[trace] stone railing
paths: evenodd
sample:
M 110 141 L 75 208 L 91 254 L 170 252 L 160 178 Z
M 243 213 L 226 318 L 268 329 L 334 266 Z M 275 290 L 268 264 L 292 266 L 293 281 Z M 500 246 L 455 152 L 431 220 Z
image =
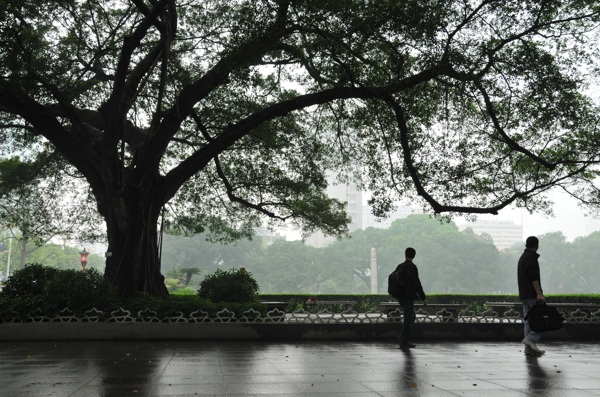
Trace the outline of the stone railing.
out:
M 52 317 L 38 309 L 25 315 L 10 311 L 0 312 L 0 324 L 72 323 L 191 323 L 195 324 L 206 323 L 264 323 L 327 324 L 359 324 L 401 322 L 403 314 L 401 308 L 389 308 L 378 311 L 360 313 L 350 309 L 337 313 L 332 312 L 326 309 L 315 312 L 301 311 L 287 312 L 278 308 L 272 309 L 263 314 L 253 309 L 244 312 L 240 315 L 225 308 L 213 315 L 201 310 L 188 313 L 178 312 L 167 315 L 160 315 L 151 309 L 147 309 L 133 313 L 123 307 L 109 313 L 94 309 L 88 311 L 82 316 L 77 316 L 67 308 Z M 438 305 L 420 306 L 416 307 L 417 323 L 521 323 L 522 317 L 517 304 L 513 304 L 506 311 L 493 306 L 481 313 L 468 312 L 460 305 Z M 583 305 L 569 304 L 565 306 L 557 305 L 567 323 L 600 323 L 600 305 Z

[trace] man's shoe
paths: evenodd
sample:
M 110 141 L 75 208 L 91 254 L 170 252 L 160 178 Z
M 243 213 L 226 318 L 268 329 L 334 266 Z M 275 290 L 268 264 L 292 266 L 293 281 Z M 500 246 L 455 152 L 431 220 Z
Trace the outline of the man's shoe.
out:
M 531 349 L 531 351 L 537 354 L 541 355 L 545 353 L 545 351 L 537 347 L 536 343 L 526 338 L 522 340 L 523 345 L 524 344 Z
M 416 346 L 416 345 L 411 343 L 407 341 L 402 341 L 404 342 L 400 342 L 400 348 L 415 348 Z
M 538 357 L 542 356 L 542 355 L 535 352 L 528 346 L 526 345 L 524 349 L 524 355 L 527 356 L 534 357 Z

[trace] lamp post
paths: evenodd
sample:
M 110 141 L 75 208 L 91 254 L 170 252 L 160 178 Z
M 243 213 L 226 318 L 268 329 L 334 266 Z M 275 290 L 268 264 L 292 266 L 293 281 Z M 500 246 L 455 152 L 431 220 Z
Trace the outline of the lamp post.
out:
M 371 277 L 370 284 L 371 294 L 377 294 L 378 292 L 378 284 L 377 261 L 377 252 L 375 247 L 371 247 L 370 258 L 370 279 Z
M 82 271 L 85 271 L 85 266 L 87 265 L 89 252 L 87 252 L 85 248 L 84 248 L 82 252 L 80 252 L 80 261 L 82 269 Z
M 2 243 L 0 243 L 0 260 L 2 256 L 2 255 L 7 249 L 6 245 Z M 0 276 L 0 281 L 1 281 L 3 277 Z M 8 275 L 5 277 L 8 278 Z
M 12 236 L 9 240 L 9 246 L 7 262 L 6 276 L 7 278 L 10 277 L 10 270 L 11 258 L 12 242 L 12 238 L 13 238 Z
M 9 240 L 8 254 L 7 258 L 6 277 L 5 275 L 6 278 L 10 277 L 10 272 L 12 244 L 12 239 L 16 237 L 11 236 L 0 240 L 1 241 Z M 6 250 L 6 246 L 4 243 L 0 244 L 0 254 L 4 253 Z

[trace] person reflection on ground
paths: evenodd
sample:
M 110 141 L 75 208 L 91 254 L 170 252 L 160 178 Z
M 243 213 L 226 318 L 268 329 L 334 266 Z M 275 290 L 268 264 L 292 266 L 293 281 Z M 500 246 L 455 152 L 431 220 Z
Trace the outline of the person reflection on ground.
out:
M 538 359 L 541 355 L 533 354 L 528 356 L 527 361 L 528 382 L 527 387 L 529 391 L 548 390 L 550 380 L 546 372 L 539 364 Z

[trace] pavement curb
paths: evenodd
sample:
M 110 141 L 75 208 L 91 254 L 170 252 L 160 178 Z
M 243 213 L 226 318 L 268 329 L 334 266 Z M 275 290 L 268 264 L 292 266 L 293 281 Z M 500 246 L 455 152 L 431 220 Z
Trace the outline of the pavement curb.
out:
M 36 341 L 53 340 L 60 341 L 143 340 L 379 340 L 396 339 L 402 323 L 339 324 L 241 323 L 59 323 L 17 324 L 0 324 L 0 341 Z M 522 323 L 416 323 L 413 327 L 413 339 L 418 340 L 466 340 L 481 341 L 489 340 L 502 341 L 521 340 L 523 333 Z M 600 340 L 600 324 L 592 323 L 566 324 L 562 329 L 543 334 L 545 340 Z

